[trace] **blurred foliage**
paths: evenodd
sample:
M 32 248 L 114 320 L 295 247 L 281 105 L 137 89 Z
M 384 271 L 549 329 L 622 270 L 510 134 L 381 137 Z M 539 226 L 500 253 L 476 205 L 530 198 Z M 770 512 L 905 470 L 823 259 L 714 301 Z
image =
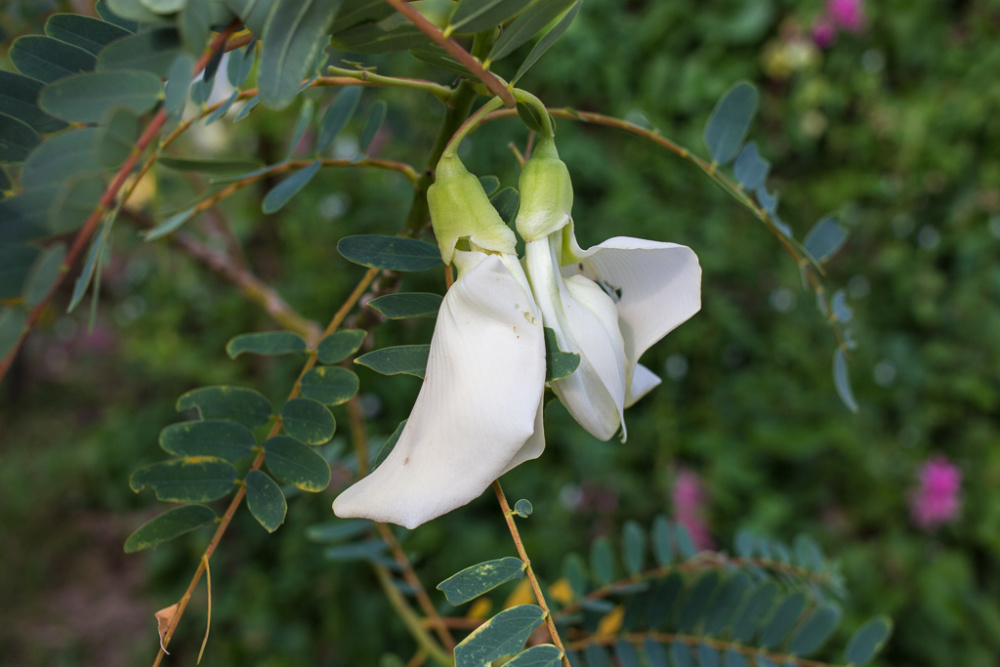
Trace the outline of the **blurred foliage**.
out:
M 852 417 L 838 400 L 830 375 L 832 337 L 792 262 L 769 234 L 691 166 L 649 144 L 611 130 L 559 120 L 559 149 L 575 180 L 577 232 L 584 247 L 618 233 L 690 244 L 704 266 L 703 311 L 643 358 L 666 377 L 663 385 L 627 413 L 629 443 L 600 443 L 580 429 L 557 403 L 547 409 L 548 452 L 505 478 L 508 496 L 530 498 L 536 510 L 521 531 L 540 577 L 558 579 L 562 556 L 632 519 L 645 523 L 668 507 L 674 471 L 682 464 L 701 473 L 709 496 L 709 525 L 720 544 L 744 526 L 788 539 L 805 531 L 841 562 L 851 599 L 845 629 L 883 611 L 895 619 L 895 633 L 878 665 L 993 665 L 1000 650 L 1000 425 L 996 417 L 1000 395 L 1000 151 L 1000 2 L 868 3 L 866 28 L 820 51 L 808 33 L 823 4 L 748 0 L 645 2 L 587 0 L 571 30 L 520 83 L 547 103 L 648 121 L 677 142 L 703 153 L 701 130 L 718 97 L 738 79 L 749 79 L 762 91 L 762 109 L 750 135 L 773 166 L 770 187 L 782 195 L 781 215 L 800 239 L 820 216 L 837 212 L 852 236 L 827 267 L 829 285 L 846 287 L 860 345 L 849 363 L 861 412 Z M 196 386 L 231 382 L 252 386 L 273 399 L 285 395 L 297 369 L 294 360 L 225 357 L 224 344 L 234 335 L 273 326 L 225 284 L 163 243 L 144 244 L 128 224 L 118 224 L 93 328 L 84 307 L 69 315 L 54 309 L 36 330 L 4 385 L 0 416 L 0 540 L 3 544 L 0 650 L 10 664 L 146 664 L 157 648 L 152 612 L 177 600 L 208 538 L 199 532 L 143 555 L 123 556 L 123 537 L 151 516 L 150 498 L 128 490 L 128 471 L 162 457 L 156 435 L 175 420 L 175 397 Z M 363 564 L 326 562 L 321 547 L 304 539 L 306 526 L 333 519 L 328 506 L 345 481 L 336 476 L 328 492 L 293 497 L 285 525 L 271 537 L 243 510 L 213 560 L 213 626 L 204 661 L 209 665 L 369 665 L 388 648 L 407 655 L 412 644 Z M 362 273 L 335 253 L 336 240 L 347 233 L 389 232 L 403 222 L 411 189 L 398 173 L 329 169 L 277 214 L 262 215 L 258 204 L 273 181 L 231 198 L 224 208 L 253 268 L 304 315 L 325 322 Z M 471 563 L 514 553 L 490 493 L 473 503 L 406 536 L 405 546 L 429 587 Z M 389 115 L 373 153 L 422 166 L 441 115 L 440 104 L 417 92 L 366 90 L 348 136 L 359 136 L 365 109 L 384 98 Z M 206 153 L 280 159 L 299 104 L 281 113 L 257 111 L 238 125 L 215 124 L 191 135 L 191 148 Z M 931 534 L 914 528 L 907 509 L 919 464 L 942 453 L 965 471 L 961 519 Z M 420 381 L 359 371 L 373 442 L 386 437 L 408 413 Z M 499 121 L 476 133 L 464 148 L 469 169 L 515 184 L 517 164 L 506 144 L 527 139 L 517 121 Z M 18 35 L 37 31 L 54 3 L 11 2 L 0 13 L 6 46 Z M 173 661 L 193 662 L 203 629 L 204 587 L 172 644 Z M 381 323 L 365 344 L 422 343 L 429 339 L 430 321 Z M 163 169 L 152 200 L 160 210 L 189 200 L 192 183 Z M 366 58 L 387 74 L 446 77 L 410 59 Z M 403 289 L 442 291 L 441 276 L 406 276 Z M 324 110 L 331 96 L 318 89 L 307 93 Z M 492 595 L 498 605 L 511 586 Z

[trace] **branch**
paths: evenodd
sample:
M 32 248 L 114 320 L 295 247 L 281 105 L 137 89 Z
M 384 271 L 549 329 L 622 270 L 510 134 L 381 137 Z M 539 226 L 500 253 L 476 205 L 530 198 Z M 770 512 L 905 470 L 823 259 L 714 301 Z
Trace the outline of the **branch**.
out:
M 470 71 L 496 96 L 500 97 L 508 108 L 513 108 L 517 105 L 512 94 L 500 79 L 488 71 L 470 54 L 456 42 L 444 36 L 443 32 L 403 0 L 383 0 L 405 17 L 422 32 Z
M 4 377 L 27 334 L 38 321 L 59 288 L 69 274 L 70 269 L 83 252 L 88 241 L 108 210 L 112 208 L 113 203 L 142 153 L 154 140 L 168 117 L 162 107 L 154 116 L 137 141 L 130 154 L 102 195 L 97 205 L 85 221 L 76 236 L 62 264 L 57 278 L 45 296 L 29 313 L 25 326 L 18 339 L 0 363 L 0 380 Z M 217 51 L 226 47 L 226 39 L 242 24 L 239 20 L 235 19 L 214 38 L 206 51 L 196 63 L 193 69 L 194 74 L 201 72 Z

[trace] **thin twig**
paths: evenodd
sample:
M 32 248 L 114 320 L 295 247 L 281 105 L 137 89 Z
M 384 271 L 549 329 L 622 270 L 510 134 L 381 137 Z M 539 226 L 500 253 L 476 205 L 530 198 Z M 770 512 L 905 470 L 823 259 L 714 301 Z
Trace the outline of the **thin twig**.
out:
M 202 559 L 185 592 L 178 604 L 177 610 L 171 619 L 170 625 L 163 634 L 159 652 L 152 666 L 157 667 L 163 659 L 165 648 L 169 643 L 193 593 L 205 569 L 205 563 L 210 559 L 224 535 L 245 495 L 246 489 L 245 484 L 240 484 L 234 497 L 220 521 L 210 542 L 203 554 Z M 323 334 L 323 338 L 335 331 L 340 325 L 368 287 L 379 271 L 373 268 L 368 270 L 331 320 Z M 317 356 L 314 351 L 309 356 L 286 400 L 291 400 L 299 395 L 302 377 L 317 364 Z M 280 415 L 275 418 L 267 438 L 275 436 L 281 430 L 282 422 Z M 249 470 L 258 470 L 264 462 L 264 450 L 259 450 Z
M 525 574 L 530 583 L 539 607 L 543 610 L 548 631 L 553 643 L 562 653 L 562 660 L 564 667 L 571 667 L 566 651 L 554 622 L 553 618 L 522 541 L 514 519 L 514 513 L 510 507 L 498 479 L 493 482 L 493 487 L 519 555 L 525 566 Z
M 493 95 L 500 97 L 506 106 L 512 108 L 516 106 L 516 102 L 512 94 L 500 79 L 488 71 L 469 53 L 456 42 L 444 36 L 443 32 L 403 0 L 383 0 L 405 17 L 415 26 L 460 63 L 481 81 Z

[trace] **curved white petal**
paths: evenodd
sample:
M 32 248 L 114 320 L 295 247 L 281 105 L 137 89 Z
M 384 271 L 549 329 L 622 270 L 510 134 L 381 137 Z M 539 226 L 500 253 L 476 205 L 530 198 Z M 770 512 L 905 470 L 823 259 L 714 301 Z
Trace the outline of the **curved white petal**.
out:
M 444 298 L 433 334 L 425 379 L 408 421 L 394 450 L 374 472 L 346 490 L 334 501 L 334 512 L 341 517 L 362 517 L 414 527 L 471 501 L 514 464 L 540 454 L 545 442 L 538 417 L 545 376 L 544 336 L 533 301 L 499 256 L 457 252 L 456 259 L 461 275 Z
M 626 375 L 631 378 L 636 361 L 647 349 L 701 309 L 701 270 L 696 254 L 687 246 L 628 237 L 615 237 L 584 251 L 577 246 L 570 227 L 565 237 L 567 261 L 576 261 L 583 265 L 583 275 L 603 282 L 613 289 L 621 290 L 617 306 L 626 356 L 630 364 Z
M 626 390 L 624 345 L 618 327 L 618 314 L 613 301 L 592 281 L 582 276 L 572 276 L 566 279 L 557 271 L 556 239 L 550 238 L 526 243 L 525 258 L 532 290 L 546 326 L 553 328 L 561 350 L 581 354 L 580 367 L 568 377 L 550 383 L 553 391 L 574 418 L 588 431 L 602 440 L 611 439 L 621 424 Z
M 632 406 L 646 394 L 662 382 L 661 378 L 656 375 L 646 367 L 641 364 L 636 364 L 632 377 L 630 386 L 626 396 L 624 408 L 627 408 Z
M 501 474 L 505 474 L 522 463 L 537 458 L 543 453 L 545 445 L 543 416 L 544 408 L 544 397 L 542 397 L 539 402 L 534 424 L 534 432 L 520 449 L 508 463 L 506 467 Z

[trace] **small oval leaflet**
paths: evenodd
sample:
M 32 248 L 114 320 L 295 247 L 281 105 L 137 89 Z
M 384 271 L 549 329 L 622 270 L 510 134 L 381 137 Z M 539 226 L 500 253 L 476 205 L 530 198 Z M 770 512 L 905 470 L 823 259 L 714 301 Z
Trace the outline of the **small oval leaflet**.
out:
M 152 487 L 158 499 L 164 501 L 195 503 L 212 501 L 224 496 L 231 492 L 236 479 L 236 470 L 232 465 L 220 458 L 203 456 L 173 460 L 151 464 L 134 471 L 129 480 L 130 488 L 137 493 L 147 487 Z
M 174 61 L 169 68 L 166 76 L 164 110 L 170 116 L 182 114 L 185 105 L 190 85 L 194 62 L 193 58 L 186 53 L 181 53 Z
M 31 154 L 24 165 L 21 176 L 23 186 L 28 189 L 39 189 L 59 185 L 81 175 L 95 172 L 93 161 L 96 145 L 100 138 L 101 130 L 97 128 L 84 128 L 78 130 L 68 131 L 51 138 Z
M 533 513 L 533 507 L 531 502 L 526 499 L 519 499 L 514 505 L 513 512 L 522 518 L 527 518 Z
M 196 408 L 201 419 L 227 419 L 241 423 L 250 428 L 254 428 L 267 422 L 271 417 L 271 406 L 265 397 L 251 389 L 234 386 L 212 386 L 193 390 L 182 395 L 177 401 L 176 408 L 179 412 L 184 410 Z
M 190 208 L 170 216 L 143 234 L 144 241 L 153 241 L 163 237 L 175 231 L 194 216 L 198 211 L 197 207 L 190 207 Z
M 388 456 L 391 453 L 399 439 L 408 420 L 402 420 L 390 436 L 386 440 L 380 449 L 378 454 L 372 462 L 369 472 L 374 471 Z
M 614 667 L 606 651 L 602 646 L 595 644 L 590 644 L 586 649 L 584 653 L 586 660 L 587 667 Z
M 762 648 L 773 648 L 783 641 L 796 625 L 806 605 L 806 596 L 800 591 L 785 598 L 777 608 L 769 620 L 764 626 L 759 639 Z
M 680 556 L 685 559 L 690 559 L 697 555 L 698 550 L 693 541 L 687 528 L 679 522 L 672 523 L 673 538 Z
M 651 536 L 652 540 L 654 555 L 658 566 L 662 567 L 669 565 L 673 562 L 673 556 L 674 552 L 671 543 L 671 529 L 669 520 L 665 516 L 659 515 L 654 519 Z
M 647 638 L 643 644 L 644 653 L 651 667 L 669 667 L 669 659 L 666 650 L 663 645 L 651 639 Z
M 493 28 L 514 16 L 524 8 L 532 0 L 462 0 L 455 9 L 446 27 L 446 31 L 462 34 L 470 34 Z
M 441 295 L 433 293 L 401 293 L 384 295 L 370 301 L 366 304 L 389 319 L 422 318 L 436 317 L 443 299 Z
M 800 566 L 819 572 L 824 569 L 824 558 L 821 550 L 816 542 L 811 538 L 804 534 L 799 534 L 794 540 L 795 561 Z
M 203 421 L 183 422 L 167 426 L 160 433 L 159 444 L 166 452 L 180 456 L 209 456 L 221 458 L 231 462 L 238 462 L 250 454 L 256 444 L 253 433 L 245 426 L 236 422 L 221 420 L 205 420 Z
M 879 616 L 870 620 L 860 627 L 851 638 L 845 651 L 845 661 L 855 667 L 862 667 L 873 659 L 878 652 L 882 649 L 891 632 L 892 626 L 891 621 L 887 618 Z
M 0 116 L 0 162 L 22 162 L 28 157 L 32 149 L 40 143 L 41 139 L 35 130 L 27 124 L 15 118 L 7 116 Z
M 646 538 L 642 528 L 635 520 L 628 520 L 623 527 L 623 561 L 628 575 L 633 577 L 639 574 L 645 563 Z
M 831 604 L 826 604 L 820 608 L 801 625 L 792 638 L 788 651 L 797 656 L 807 657 L 819 649 L 829 638 L 839 623 L 841 614 L 838 606 Z
M 745 642 L 750 640 L 762 620 L 771 608 L 778 591 L 777 585 L 773 582 L 766 582 L 754 591 L 738 613 L 731 631 L 732 639 L 739 642 Z
M 720 165 L 728 164 L 736 155 L 745 138 L 756 111 L 758 100 L 758 93 L 752 85 L 746 82 L 740 82 L 731 88 L 717 104 L 710 117 L 705 129 L 704 138 L 714 162 Z
M 505 667 L 558 667 L 562 662 L 562 652 L 555 646 L 551 644 L 540 644 L 529 648 L 521 653 L 511 660 L 505 663 Z
M 679 573 L 673 572 L 658 584 L 653 590 L 652 598 L 647 615 L 647 621 L 650 627 L 662 627 L 672 614 L 685 583 Z
M 148 72 L 131 72 L 126 70 L 117 72 L 87 72 L 63 78 L 46 86 L 38 97 L 39 106 L 50 116 L 77 123 L 99 123 L 111 107 L 123 107 L 137 114 L 147 113 L 157 103 L 163 90 L 159 77 Z
M 44 87 L 41 82 L 19 74 L 0 70 L 0 112 L 16 119 L 28 125 L 37 132 L 54 132 L 64 128 L 66 124 L 45 114 L 37 106 L 37 100 L 40 90 Z M 8 189 L 8 185 L 0 189 Z
M 575 598 L 583 597 L 587 591 L 587 578 L 586 565 L 582 557 L 578 554 L 574 553 L 570 553 L 565 558 L 563 566 L 563 575 L 568 582 Z
M 487 64 L 499 60 L 530 40 L 572 4 L 574 0 L 554 0 L 547 2 L 534 2 L 522 13 L 508 25 L 494 44 L 486 60 Z
M 735 613 L 750 587 L 750 577 L 744 572 L 739 571 L 729 576 L 724 583 L 720 592 L 712 601 L 711 608 L 705 620 L 704 631 L 709 634 L 717 634 L 727 627 L 732 620 Z
M 160 77 L 166 77 L 175 61 L 182 52 L 181 39 L 178 31 L 172 27 L 158 27 L 150 30 L 145 30 L 117 41 L 103 49 L 97 61 L 97 71 L 137 70 L 154 74 Z
M 573 373 L 579 366 L 581 358 L 579 354 L 564 352 L 559 349 L 554 330 L 545 326 L 544 330 L 546 361 L 546 381 L 549 382 L 566 377 Z
M 426 345 L 408 345 L 383 348 L 363 355 L 355 359 L 354 363 L 367 367 L 381 374 L 386 375 L 406 374 L 421 378 L 425 375 L 427 363 L 430 352 L 430 344 Z
M 317 524 L 307 527 L 305 534 L 307 539 L 314 542 L 325 543 L 333 543 L 354 538 L 371 530 L 375 524 L 369 519 L 344 519 L 321 524 Z
M 748 142 L 738 155 L 734 164 L 734 171 L 737 179 L 747 191 L 754 191 L 763 186 L 770 168 L 770 164 L 760 156 L 755 142 Z
M 330 440 L 336 432 L 336 422 L 334 416 L 322 403 L 308 398 L 296 398 L 287 402 L 281 411 L 282 425 L 287 434 L 296 439 L 310 445 L 320 445 Z
M 744 655 L 732 649 L 726 651 L 726 667 L 748 667 L 748 662 Z
M 139 528 L 127 538 L 124 547 L 126 554 L 156 547 L 181 535 L 216 522 L 218 516 L 212 509 L 203 505 L 193 504 L 174 508 L 154 518 Z
M 44 83 L 50 83 L 58 79 L 80 72 L 93 71 L 97 61 L 93 55 L 84 50 L 53 38 L 34 35 L 27 35 L 15 40 L 8 53 L 11 60 L 21 73 Z
M 436 588 L 444 593 L 448 602 L 454 606 L 460 605 L 472 600 L 489 591 L 509 581 L 523 577 L 525 565 L 520 558 L 507 557 L 484 562 L 466 568 L 438 584 Z
M 385 119 L 387 110 L 387 103 L 383 100 L 378 100 L 371 109 L 361 133 L 359 143 L 362 153 L 367 154 L 371 144 L 382 125 Z
M 0 302 L 20 296 L 29 270 L 41 252 L 37 246 L 31 245 L 15 245 L 17 246 L 0 247 Z
M 326 150 L 354 114 L 357 107 L 361 92 L 361 87 L 349 87 L 341 90 L 323 117 L 319 134 L 316 144 L 316 150 L 317 154 L 321 153 Z
M 614 554 L 610 540 L 606 537 L 600 537 L 591 544 L 590 561 L 591 567 L 597 582 L 601 585 L 607 585 L 612 583 L 615 577 L 614 564 Z
M 65 14 L 55 14 L 49 17 L 45 24 L 45 33 L 49 36 L 87 51 L 96 56 L 104 46 L 118 39 L 130 35 L 128 31 L 111 23 L 90 17 L 69 13 Z
M 271 109 L 283 109 L 295 98 L 302 80 L 308 77 L 318 54 L 329 39 L 327 33 L 341 3 L 327 0 L 278 0 L 268 15 L 263 34 L 268 37 L 262 41 L 257 79 L 262 102 Z
M 342 238 L 338 244 L 338 252 L 348 261 L 371 268 L 396 271 L 420 271 L 440 266 L 442 262 L 440 253 L 436 245 L 412 239 L 392 236 L 376 235 L 355 235 Z
M 804 248 L 816 262 L 821 263 L 833 256 L 843 245 L 847 237 L 847 232 L 838 222 L 835 216 L 829 215 L 820 219 L 807 234 L 803 243 Z
M 695 662 L 690 647 L 678 641 L 674 641 L 671 646 L 670 652 L 671 658 L 676 667 L 695 667 Z
M 837 348 L 834 354 L 833 365 L 833 370 L 835 385 L 837 391 L 843 403 L 853 412 L 858 412 L 858 405 L 855 399 L 851 388 L 847 365 L 846 356 L 843 349 Z
M 286 499 L 277 484 L 266 474 L 258 470 L 250 470 L 247 474 L 245 481 L 248 507 L 251 513 L 268 532 L 274 532 L 284 521 L 287 509 Z
M 279 210 L 310 182 L 322 166 L 321 160 L 316 160 L 304 168 L 292 174 L 269 191 L 262 202 L 262 211 L 267 214 L 273 213 Z
M 532 632 L 543 622 L 545 614 L 538 605 L 519 605 L 501 612 L 476 629 L 455 647 L 456 667 L 480 667 L 502 657 L 519 653 Z
M 23 293 L 26 306 L 33 307 L 42 301 L 52 288 L 60 274 L 63 260 L 66 254 L 66 247 L 61 243 L 43 251 L 33 264 L 25 279 Z
M 317 353 L 319 361 L 324 364 L 336 364 L 349 356 L 358 350 L 367 334 L 364 330 L 344 329 L 333 333 L 322 340 L 317 347 Z
M 330 467 L 327 461 L 313 449 L 290 437 L 278 435 L 264 442 L 265 460 L 271 473 L 280 480 L 304 491 L 317 492 L 324 490 L 329 486 L 331 476 Z
M 641 665 L 639 654 L 634 646 L 624 639 L 619 639 L 615 646 L 615 657 L 621 667 L 640 667 Z
M 690 590 L 678 609 L 677 626 L 683 632 L 692 632 L 708 611 L 708 606 L 718 586 L 720 577 L 718 572 L 708 572 L 700 578 Z
M 226 346 L 226 351 L 230 358 L 235 358 L 244 353 L 249 353 L 261 355 L 278 355 L 304 353 L 306 349 L 306 343 L 299 335 L 288 331 L 273 331 L 238 335 L 231 339 Z
M 538 40 L 528 55 L 519 67 L 511 83 L 517 82 L 565 32 L 576 17 L 582 4 L 582 0 L 576 0 L 563 17 Z
M 157 160 L 158 164 L 173 170 L 184 171 L 191 171 L 208 174 L 239 174 L 241 179 L 247 175 L 247 170 L 254 170 L 261 167 L 261 162 L 253 158 L 234 157 L 223 159 L 185 158 L 170 156 L 160 156 Z
M 721 667 L 721 660 L 720 655 L 716 649 L 705 644 L 701 644 L 698 648 L 699 667 Z
M 375 539 L 339 546 L 327 548 L 324 552 L 324 557 L 329 560 L 338 561 L 376 561 L 383 557 L 383 552 L 387 550 L 388 546 L 384 541 Z
M 305 398 L 313 399 L 325 405 L 339 405 L 349 401 L 359 390 L 359 380 L 356 374 L 349 370 L 336 366 L 320 366 L 310 370 L 301 380 L 301 395 Z

